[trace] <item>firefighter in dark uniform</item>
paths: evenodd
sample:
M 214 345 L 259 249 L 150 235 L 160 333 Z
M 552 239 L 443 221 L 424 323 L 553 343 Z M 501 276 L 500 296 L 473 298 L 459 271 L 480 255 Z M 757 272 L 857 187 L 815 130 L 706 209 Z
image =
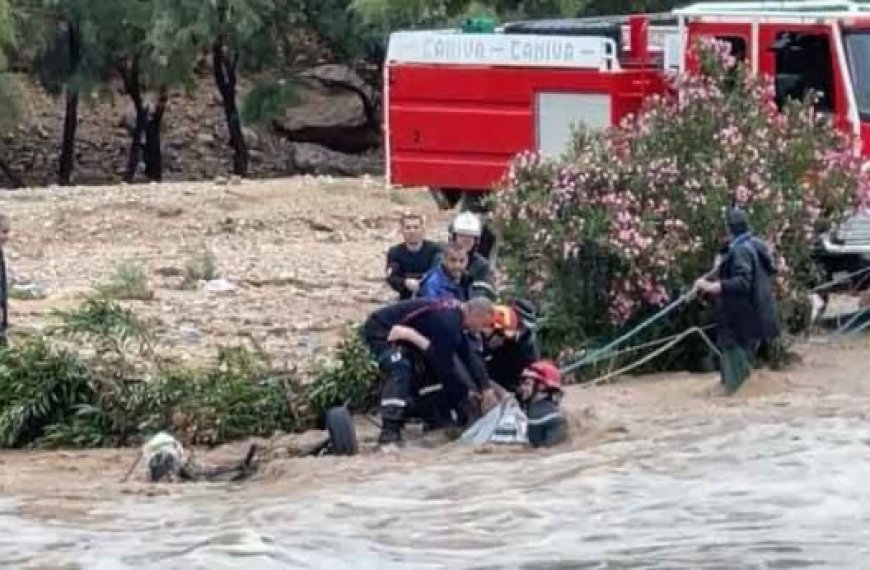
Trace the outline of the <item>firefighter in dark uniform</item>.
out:
M 507 391 L 513 393 L 518 389 L 523 371 L 539 360 L 540 356 L 531 327 L 523 321 L 519 310 L 513 306 L 502 305 L 494 307 L 493 324 L 483 332 L 483 356 L 490 378 Z
M 568 429 L 567 422 L 560 409 L 560 405 L 562 394 L 561 375 L 559 370 L 554 363 L 545 360 L 534 363 L 523 372 L 521 381 L 517 394 L 528 419 L 528 437 L 530 445 L 535 448 L 553 446 L 565 442 L 568 437 Z
M 479 398 L 485 410 L 495 405 L 496 397 L 481 359 L 473 351 L 467 334 L 480 331 L 492 321 L 492 303 L 486 299 L 478 298 L 464 303 L 448 300 L 432 300 L 418 299 L 400 302 L 377 310 L 368 318 L 363 328 L 364 341 L 377 360 L 385 378 L 381 396 L 380 409 L 382 428 L 379 440 L 380 444 L 401 443 L 403 426 L 411 412 L 418 394 L 415 361 L 415 355 L 421 355 L 426 367 L 440 382 L 448 400 L 453 408 L 471 397 Z M 467 379 L 460 366 L 468 370 Z

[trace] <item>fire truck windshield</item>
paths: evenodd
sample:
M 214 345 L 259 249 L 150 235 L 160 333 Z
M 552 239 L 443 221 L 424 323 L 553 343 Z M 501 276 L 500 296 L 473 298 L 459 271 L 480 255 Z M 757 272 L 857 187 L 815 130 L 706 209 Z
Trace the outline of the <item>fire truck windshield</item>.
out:
M 846 46 L 855 97 L 860 116 L 863 121 L 870 121 L 870 30 L 858 32 L 851 32 L 846 34 L 844 39 Z

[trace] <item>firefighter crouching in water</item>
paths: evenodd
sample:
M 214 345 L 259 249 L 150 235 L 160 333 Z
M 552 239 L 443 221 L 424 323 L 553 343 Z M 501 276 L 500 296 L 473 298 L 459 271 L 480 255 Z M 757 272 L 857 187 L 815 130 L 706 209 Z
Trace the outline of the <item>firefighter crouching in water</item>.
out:
M 483 333 L 483 356 L 490 378 L 507 391 L 513 393 L 517 391 L 523 371 L 540 359 L 539 352 L 529 320 L 533 320 L 532 310 L 519 302 L 511 306 L 501 305 L 494 307 L 492 326 L 486 328 Z
M 482 410 L 489 410 L 498 401 L 482 361 L 473 351 L 468 334 L 478 333 L 492 321 L 492 302 L 484 298 L 477 298 L 463 303 L 451 300 L 430 300 L 418 299 L 400 302 L 377 310 L 364 322 L 363 333 L 365 344 L 376 358 L 385 377 L 381 395 L 380 411 L 382 422 L 379 444 L 401 443 L 404 424 L 412 412 L 418 392 L 415 358 L 421 357 L 425 366 L 441 384 L 446 405 L 459 413 L 470 397 L 480 398 Z M 458 368 L 460 364 L 468 370 L 468 377 L 473 385 L 469 386 Z
M 731 239 L 718 268 L 718 280 L 699 279 L 695 285 L 701 294 L 716 298 L 716 309 L 718 328 L 718 343 L 722 352 L 721 363 L 721 381 L 727 395 L 732 395 L 739 389 L 751 373 L 752 361 L 761 342 L 772 339 L 779 335 L 779 325 L 772 283 L 776 270 L 770 250 L 765 243 L 751 234 L 748 215 L 744 210 L 733 209 L 728 212 L 726 219 Z
M 523 371 L 517 393 L 521 405 L 528 419 L 528 437 L 530 445 L 535 448 L 555 446 L 568 439 L 568 429 L 567 422 L 559 409 L 562 395 L 561 374 L 556 365 L 549 361 L 543 360 L 534 363 Z

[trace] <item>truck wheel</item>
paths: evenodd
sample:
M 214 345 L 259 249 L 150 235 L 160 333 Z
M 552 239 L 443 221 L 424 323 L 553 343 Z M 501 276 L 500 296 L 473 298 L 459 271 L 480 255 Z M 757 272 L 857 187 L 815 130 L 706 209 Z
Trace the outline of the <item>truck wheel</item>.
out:
M 325 420 L 326 428 L 329 434 L 330 442 L 329 446 L 332 455 L 351 456 L 358 454 L 358 442 L 354 423 L 351 415 L 346 407 L 337 407 L 329 409 L 326 413 Z
M 454 209 L 463 197 L 464 193 L 462 190 L 438 188 L 431 188 L 430 193 L 440 210 L 450 210 Z

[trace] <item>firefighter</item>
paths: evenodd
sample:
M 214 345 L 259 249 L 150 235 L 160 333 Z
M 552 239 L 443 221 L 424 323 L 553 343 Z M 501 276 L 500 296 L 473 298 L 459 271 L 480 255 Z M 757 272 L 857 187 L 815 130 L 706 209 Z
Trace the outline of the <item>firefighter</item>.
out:
M 510 393 L 518 389 L 523 371 L 540 358 L 531 326 L 522 319 L 519 310 L 513 306 L 502 305 L 494 307 L 493 323 L 483 333 L 483 355 L 490 378 Z
M 466 267 L 468 263 L 468 253 L 458 244 L 452 241 L 446 248 L 439 263 L 420 280 L 419 289 L 416 296 L 420 298 L 431 299 L 451 299 L 463 301 L 470 299 L 470 291 L 464 278 Z
M 411 298 L 418 292 L 421 277 L 435 266 L 440 250 L 437 244 L 424 238 L 425 232 L 425 222 L 423 216 L 413 213 L 404 213 L 400 220 L 403 242 L 389 249 L 387 256 L 387 282 L 390 287 L 399 294 L 400 300 L 406 300 Z
M 567 440 L 568 435 L 567 422 L 560 410 L 560 404 L 562 395 L 561 378 L 560 372 L 556 365 L 550 361 L 542 360 L 534 363 L 523 371 L 517 395 L 528 419 L 528 438 L 531 446 L 537 448 L 557 445 Z
M 401 442 L 403 428 L 418 394 L 415 373 L 415 356 L 419 355 L 427 367 L 440 382 L 454 407 L 473 397 L 480 399 L 483 408 L 489 410 L 497 400 L 482 361 L 473 353 L 467 333 L 477 333 L 491 322 L 493 309 L 490 301 L 484 298 L 476 298 L 464 303 L 451 300 L 436 300 L 416 299 L 397 303 L 377 310 L 368 318 L 363 328 L 364 341 L 378 362 L 385 377 L 380 406 L 382 425 L 379 442 L 383 445 Z M 467 368 L 468 378 L 463 375 L 460 366 Z
M 467 288 L 472 296 L 485 296 L 491 300 L 495 299 L 496 294 L 493 284 L 493 278 L 490 265 L 486 258 L 477 251 L 482 233 L 482 222 L 478 216 L 470 212 L 462 212 L 456 216 L 451 225 L 450 230 L 451 242 L 457 244 L 467 252 L 468 260 L 465 279 Z
M 734 208 L 727 213 L 726 220 L 731 239 L 718 267 L 718 280 L 703 278 L 696 282 L 695 287 L 700 294 L 715 298 L 718 327 L 718 341 L 722 354 L 720 367 L 722 384 L 727 395 L 733 395 L 742 385 L 751 373 L 752 361 L 761 342 L 772 339 L 779 335 L 778 317 L 772 282 L 776 272 L 773 258 L 767 245 L 750 232 L 749 218 L 745 211 Z

